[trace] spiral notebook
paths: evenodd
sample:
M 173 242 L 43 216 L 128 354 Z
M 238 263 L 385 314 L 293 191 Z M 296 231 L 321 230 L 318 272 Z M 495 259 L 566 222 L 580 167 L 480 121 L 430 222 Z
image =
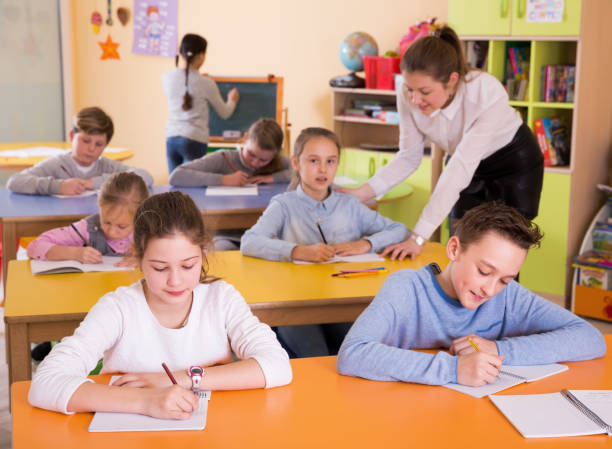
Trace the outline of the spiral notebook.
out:
M 612 390 L 564 390 L 558 393 L 523 395 L 508 395 L 490 396 L 491 400 L 519 432 L 526 438 L 559 437 L 604 434 L 612 435 Z
M 548 364 L 546 365 L 518 366 L 514 365 L 503 365 L 495 382 L 478 387 L 473 387 L 456 384 L 446 384 L 445 387 L 479 398 L 490 395 L 522 383 L 536 381 L 549 376 L 560 373 L 569 369 L 568 366 L 560 364 Z

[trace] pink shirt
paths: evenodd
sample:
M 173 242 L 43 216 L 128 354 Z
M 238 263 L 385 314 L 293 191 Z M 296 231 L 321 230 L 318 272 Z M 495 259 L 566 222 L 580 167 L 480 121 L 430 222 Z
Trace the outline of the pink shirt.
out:
M 66 226 L 47 231 L 41 234 L 38 238 L 31 242 L 27 249 L 28 256 L 33 259 L 46 260 L 46 255 L 50 248 L 55 245 L 64 246 L 83 246 L 83 242 L 71 226 Z M 128 253 L 133 242 L 133 232 L 128 237 L 115 241 L 106 239 L 108 244 L 115 252 L 122 254 Z M 88 241 L 89 239 L 88 225 L 85 218 L 73 224 L 80 234 Z

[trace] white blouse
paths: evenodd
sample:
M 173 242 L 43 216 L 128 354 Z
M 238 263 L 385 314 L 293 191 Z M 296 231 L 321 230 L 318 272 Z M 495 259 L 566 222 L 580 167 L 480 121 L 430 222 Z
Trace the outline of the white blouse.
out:
M 375 192 L 377 196 L 383 194 L 412 174 L 420 165 L 426 140 L 435 144 L 449 154 L 453 156 L 443 172 L 414 229 L 416 233 L 428 239 L 448 214 L 459 197 L 460 192 L 469 185 L 480 162 L 501 148 L 510 143 L 522 123 L 519 113 L 508 102 L 508 96 L 502 84 L 491 74 L 474 70 L 467 74 L 464 81 L 460 82 L 454 98 L 446 108 L 437 110 L 428 116 L 422 113 L 405 95 L 403 89 L 398 89 L 397 102 L 400 119 L 400 128 L 399 151 L 394 159 L 376 173 L 368 182 Z

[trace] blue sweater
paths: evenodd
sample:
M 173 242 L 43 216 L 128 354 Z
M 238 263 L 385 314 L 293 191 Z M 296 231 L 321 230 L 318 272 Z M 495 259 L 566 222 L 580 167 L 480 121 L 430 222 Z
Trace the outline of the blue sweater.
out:
M 499 354 L 505 356 L 504 365 L 529 365 L 590 359 L 602 356 L 607 349 L 601 333 L 588 323 L 570 312 L 538 296 L 512 281 L 497 295 L 475 309 L 469 310 L 443 292 L 430 267 L 426 266 L 418 270 L 403 270 L 390 275 L 372 302 L 356 321 L 345 338 L 338 355 L 337 365 L 339 373 L 376 380 L 400 381 L 439 385 L 457 381 L 457 357 L 444 352 L 433 354 L 412 351 L 417 348 L 449 348 L 454 339 L 473 333 L 496 343 Z

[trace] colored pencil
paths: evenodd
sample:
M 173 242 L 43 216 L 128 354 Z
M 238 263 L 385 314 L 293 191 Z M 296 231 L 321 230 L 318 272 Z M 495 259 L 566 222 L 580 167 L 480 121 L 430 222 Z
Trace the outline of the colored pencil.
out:
M 471 337 L 468 338 L 470 339 L 468 339 L 471 344 L 477 352 L 480 352 L 480 350 L 476 343 L 475 343 Z
M 177 382 L 173 375 L 165 363 L 166 362 L 162 362 L 162 366 L 173 384 L 177 384 Z
M 74 224 L 71 223 L 70 225 L 72 228 L 81 239 L 83 241 L 83 245 L 84 247 L 88 246 L 86 239 L 80 233 L 74 225 Z
M 234 172 L 238 171 L 229 158 L 225 152 L 222 153 L 224 158 L 228 164 L 234 171 Z

